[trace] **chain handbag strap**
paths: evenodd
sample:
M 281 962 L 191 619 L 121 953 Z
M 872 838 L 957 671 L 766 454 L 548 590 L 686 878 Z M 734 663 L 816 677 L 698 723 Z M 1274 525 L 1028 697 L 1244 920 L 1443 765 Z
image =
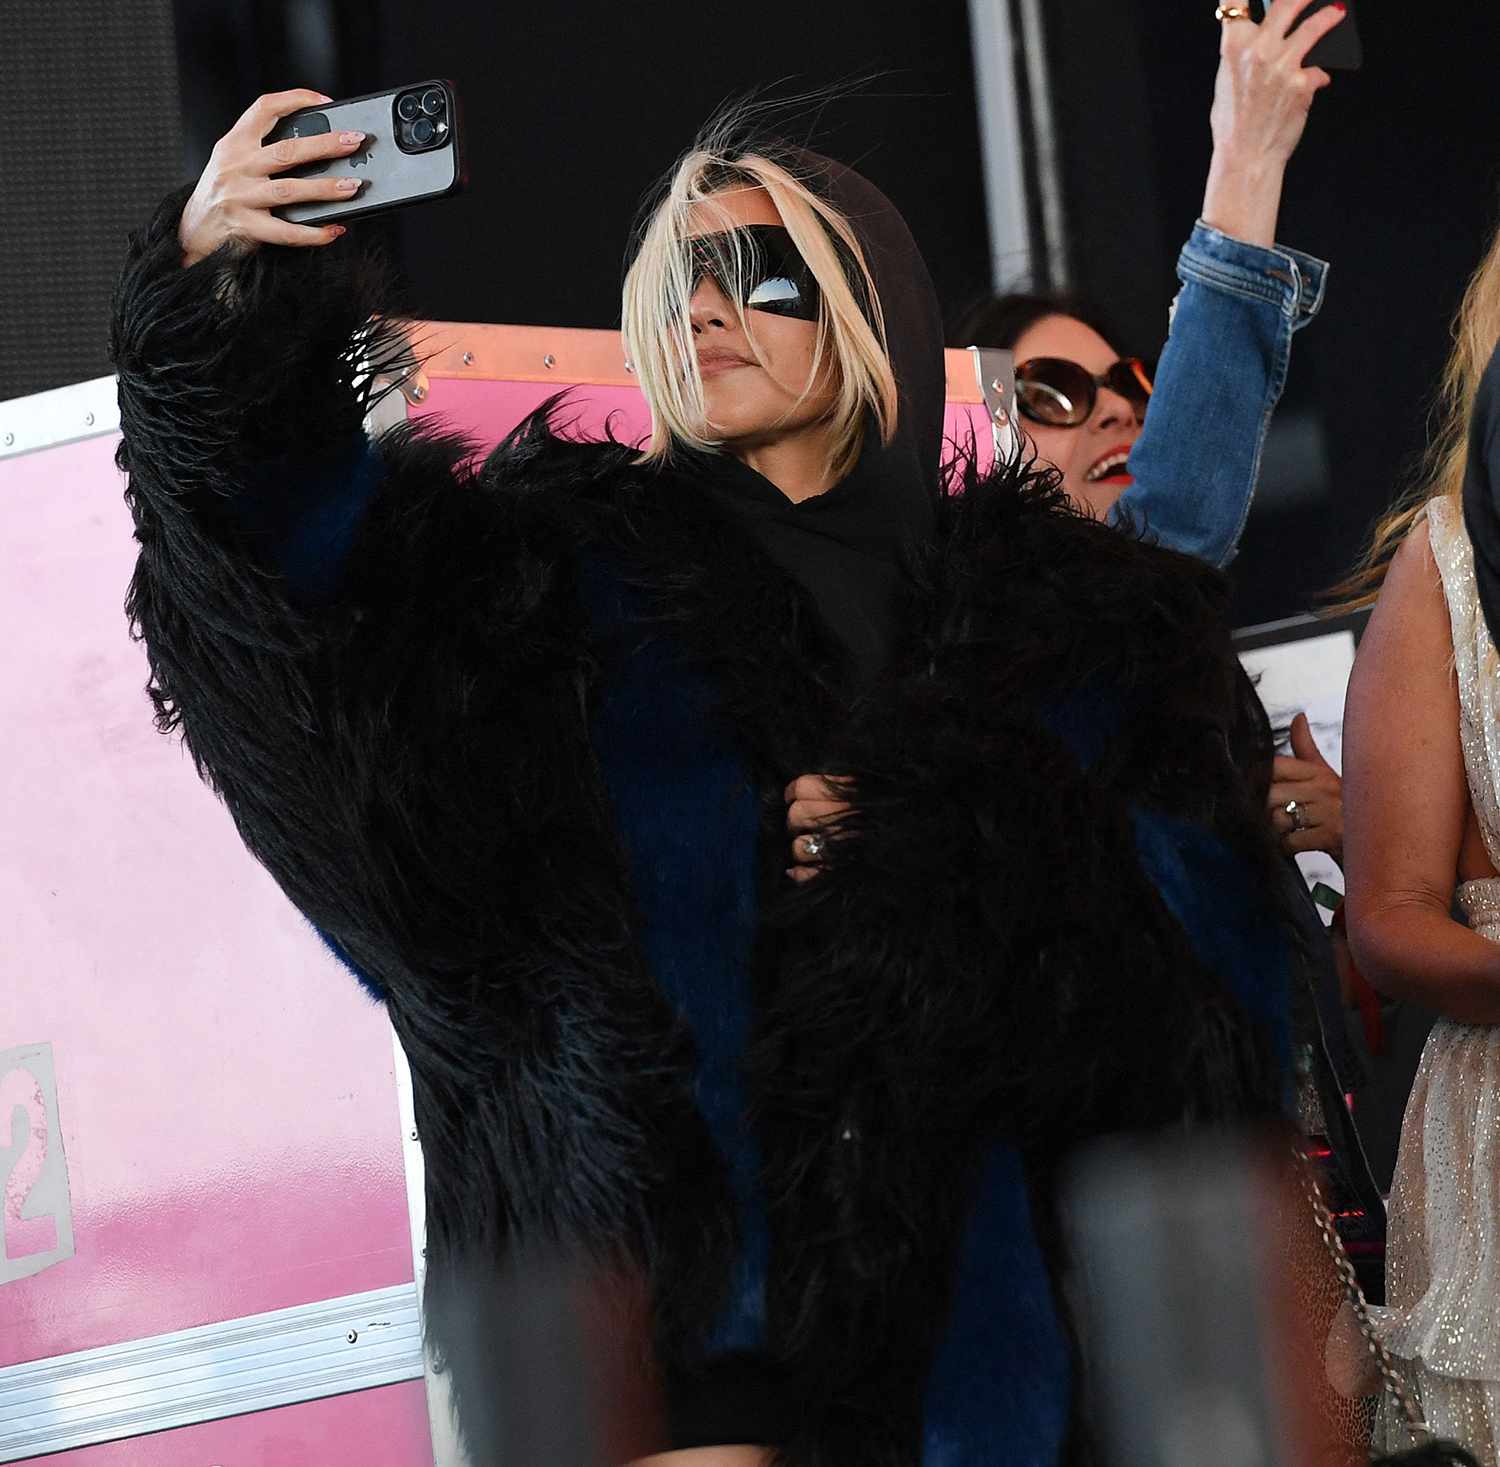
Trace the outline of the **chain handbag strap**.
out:
M 1368 1304 L 1322 1191 L 1316 1170 L 1299 1136 L 1294 1142 L 1292 1149 L 1318 1229 L 1349 1303 L 1356 1317 L 1363 1339 L 1381 1375 L 1385 1389 L 1397 1403 L 1414 1443 L 1420 1445 L 1433 1439 L 1434 1434 L 1413 1399 L 1409 1387 L 1371 1321 Z

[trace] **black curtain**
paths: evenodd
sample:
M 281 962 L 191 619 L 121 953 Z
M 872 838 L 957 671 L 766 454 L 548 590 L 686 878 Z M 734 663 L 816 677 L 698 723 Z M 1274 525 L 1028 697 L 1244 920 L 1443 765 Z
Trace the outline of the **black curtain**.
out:
M 108 374 L 106 345 L 108 302 L 123 253 L 125 232 L 177 178 L 181 155 L 177 72 L 170 0 L 141 0 L 126 6 L 114 0 L 70 0 L 60 5 L 7 5 L 0 21 L 0 365 L 0 401 Z

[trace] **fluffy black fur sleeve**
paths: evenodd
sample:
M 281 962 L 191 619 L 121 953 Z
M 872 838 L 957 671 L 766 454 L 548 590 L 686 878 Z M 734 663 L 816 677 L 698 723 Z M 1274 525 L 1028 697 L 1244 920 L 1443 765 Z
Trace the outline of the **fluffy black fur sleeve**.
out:
M 330 247 L 304 249 L 269 247 L 242 253 L 227 245 L 190 268 L 182 268 L 178 226 L 189 189 L 169 194 L 145 229 L 132 236 L 114 304 L 110 350 L 117 369 L 126 454 L 150 461 L 179 495 L 233 494 L 247 475 L 278 461 L 318 464 L 358 437 L 369 403 L 369 375 L 356 387 L 357 364 L 362 357 L 379 372 L 399 367 L 407 351 L 398 333 L 370 321 L 388 301 L 389 281 L 379 258 L 355 244 L 353 236 Z
M 427 1144 L 429 1319 L 440 1351 L 447 1305 L 480 1286 L 509 1236 L 586 1241 L 591 1251 L 688 1278 L 723 1241 L 712 1225 L 723 1170 L 693 1103 L 683 1027 L 650 981 L 636 946 L 623 868 L 588 736 L 586 711 L 596 668 L 574 579 L 578 537 L 559 504 L 618 465 L 620 449 L 565 444 L 533 423 L 476 469 L 463 442 L 403 429 L 380 439 L 381 479 L 365 506 L 337 597 L 315 607 L 301 606 L 230 510 L 253 478 L 315 471 L 348 451 L 367 405 L 355 376 L 358 352 L 390 362 L 393 348 L 366 325 L 383 289 L 378 270 L 347 250 L 263 251 L 179 268 L 177 195 L 131 245 L 112 324 L 124 431 L 119 456 L 140 549 L 127 610 L 147 650 L 158 724 L 181 732 L 201 774 L 223 798 L 246 844 L 296 905 L 381 992 L 411 1062 L 418 1118 Z

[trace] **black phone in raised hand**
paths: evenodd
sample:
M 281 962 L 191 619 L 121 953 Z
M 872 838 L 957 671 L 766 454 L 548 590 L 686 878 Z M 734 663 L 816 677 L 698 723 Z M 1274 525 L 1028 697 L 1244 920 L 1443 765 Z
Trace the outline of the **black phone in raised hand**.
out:
M 314 201 L 275 207 L 272 213 L 290 222 L 311 226 L 340 222 L 456 193 L 465 181 L 462 164 L 457 91 L 450 81 L 434 80 L 300 110 L 283 118 L 265 139 L 266 145 L 285 139 L 349 131 L 363 132 L 366 138 L 356 152 L 342 158 L 321 160 L 291 169 L 283 176 L 312 178 L 337 169 L 361 180 L 361 188 L 349 199 Z
M 1306 58 L 1304 64 L 1330 70 L 1359 70 L 1363 63 L 1363 50 L 1355 12 L 1356 0 L 1342 0 L 1347 12 L 1344 20 L 1318 42 Z M 1293 27 L 1294 31 L 1310 17 L 1340 0 L 1314 0 L 1302 13 Z M 1265 0 L 1250 0 L 1252 19 L 1258 23 L 1263 20 L 1266 7 Z

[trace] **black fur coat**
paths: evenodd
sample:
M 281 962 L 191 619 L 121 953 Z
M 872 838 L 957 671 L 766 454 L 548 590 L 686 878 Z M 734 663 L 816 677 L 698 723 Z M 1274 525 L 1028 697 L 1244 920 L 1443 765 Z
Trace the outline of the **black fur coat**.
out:
M 612 1278 L 636 1282 L 650 1326 L 647 1370 L 687 1371 L 724 1297 L 736 1226 L 725 1162 L 694 1099 L 694 1038 L 655 980 L 594 730 L 613 651 L 585 607 L 598 565 L 635 608 L 630 637 L 672 647 L 672 666 L 711 692 L 709 715 L 759 800 L 753 1023 L 744 1072 L 770 1229 L 769 1348 L 808 1401 L 785 1455 L 795 1464 L 909 1464 L 918 1458 L 920 1382 L 944 1326 L 967 1187 L 988 1145 L 1054 1152 L 1109 1130 L 1238 1117 L 1278 1104 L 1272 1042 L 1280 961 L 1260 883 L 1268 731 L 1228 644 L 1225 585 L 1213 571 L 1073 515 L 1053 482 L 1017 469 L 967 481 L 938 507 L 938 533 L 912 565 L 903 647 L 883 680 L 856 698 L 808 599 L 678 472 L 644 472 L 622 446 L 576 444 L 535 420 L 478 466 L 458 441 L 402 429 L 379 442 L 380 477 L 333 586 L 298 599 L 233 506 L 251 482 L 265 498 L 344 471 L 365 410 L 351 343 L 392 351 L 363 327 L 378 299 L 372 274 L 335 251 L 274 252 L 177 268 L 176 198 L 132 246 L 113 321 L 129 492 L 141 552 L 127 610 L 147 649 L 159 726 L 178 732 L 253 852 L 302 911 L 381 995 L 410 1058 L 428 1171 L 429 1320 L 438 1350 L 460 1356 L 462 1302 L 477 1276 L 524 1244 L 573 1250 Z M 829 768 L 854 778 L 855 808 L 817 882 L 789 889 L 782 785 Z M 456 1359 L 460 1407 L 478 1418 L 487 1384 Z

